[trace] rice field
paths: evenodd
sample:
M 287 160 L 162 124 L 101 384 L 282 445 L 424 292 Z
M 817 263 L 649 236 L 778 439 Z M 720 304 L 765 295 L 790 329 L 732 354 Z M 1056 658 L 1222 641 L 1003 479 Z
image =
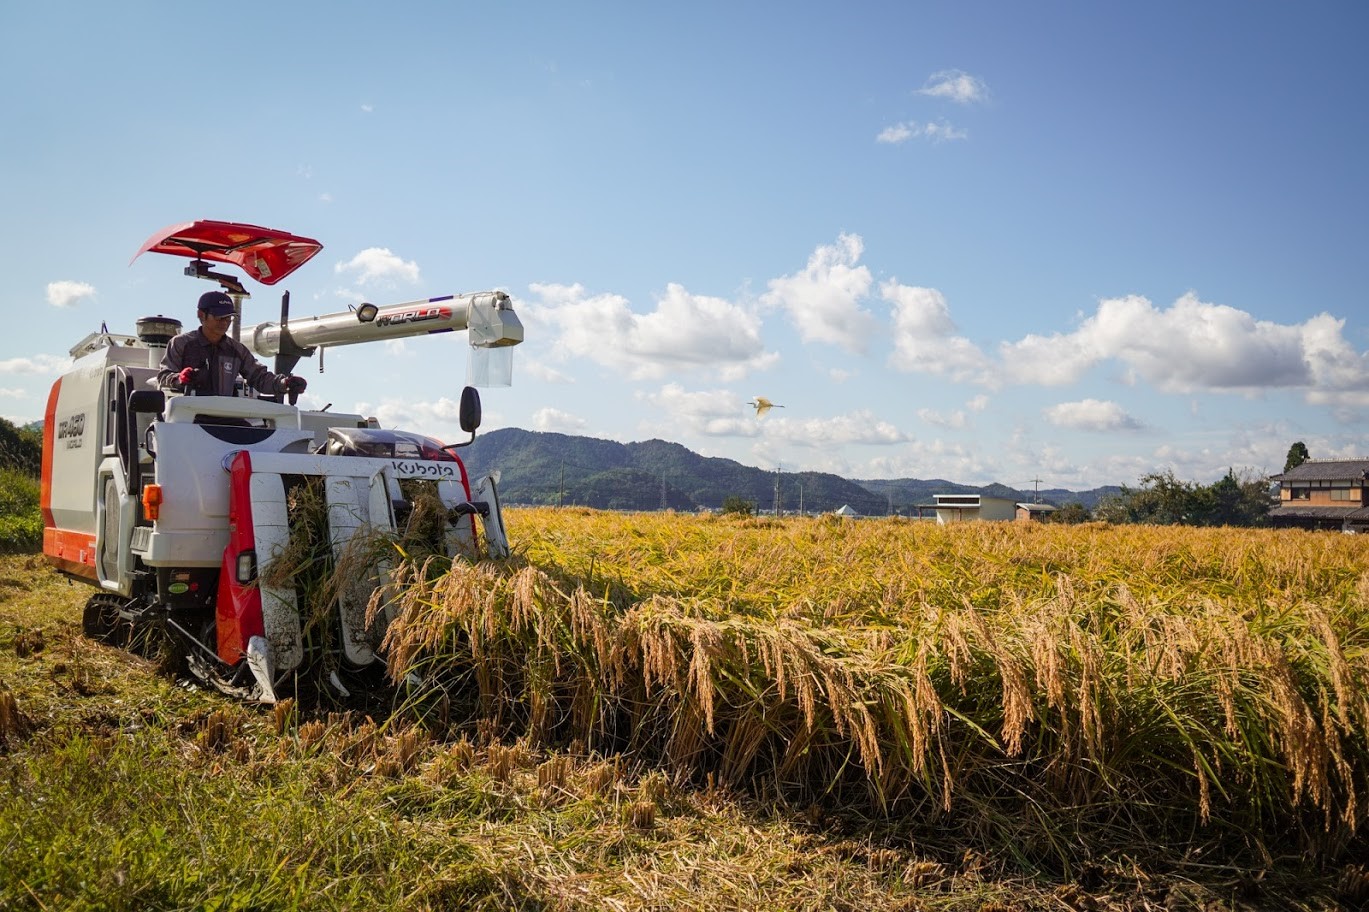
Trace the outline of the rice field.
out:
M 486 735 L 655 764 L 680 780 L 739 789 L 792 808 L 831 808 L 896 823 L 914 837 L 1012 858 L 1026 867 L 1065 871 L 1099 857 L 1169 858 L 1259 870 L 1296 857 L 1317 868 L 1365 857 L 1369 777 L 1369 558 L 1360 537 L 1287 531 L 977 523 L 945 527 L 907 521 L 626 514 L 548 508 L 512 510 L 507 518 L 516 557 L 507 563 L 402 564 L 398 612 L 386 640 L 392 678 L 424 681 L 409 705 L 435 730 L 475 715 Z

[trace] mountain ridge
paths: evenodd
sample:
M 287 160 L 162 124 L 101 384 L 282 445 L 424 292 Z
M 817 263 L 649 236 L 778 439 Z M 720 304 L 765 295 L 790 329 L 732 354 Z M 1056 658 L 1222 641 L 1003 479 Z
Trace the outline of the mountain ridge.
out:
M 827 512 L 847 506 L 864 515 L 916 514 L 918 506 L 932 503 L 934 494 L 971 493 L 1055 504 L 1078 502 L 1091 509 L 1101 498 L 1119 492 L 1115 485 L 1075 493 L 1061 488 L 1026 493 L 999 483 L 976 487 L 940 479 L 885 479 L 857 480 L 820 472 L 776 472 L 741 464 L 732 459 L 702 456 L 677 443 L 658 439 L 628 443 L 549 432 L 504 428 L 479 435 L 473 443 L 459 451 L 472 477 L 499 470 L 501 497 L 507 504 L 580 505 L 603 509 L 640 510 L 674 509 L 683 511 L 720 509 L 725 499 L 736 496 L 750 502 L 759 513 L 774 511 L 777 491 L 780 511 Z

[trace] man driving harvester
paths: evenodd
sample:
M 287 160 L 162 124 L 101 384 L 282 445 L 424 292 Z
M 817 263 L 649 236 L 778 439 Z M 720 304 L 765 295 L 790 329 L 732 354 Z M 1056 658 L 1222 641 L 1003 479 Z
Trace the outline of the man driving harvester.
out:
M 235 313 L 234 301 L 223 291 L 209 291 L 199 298 L 197 311 L 200 327 L 172 338 L 161 361 L 158 384 L 163 390 L 200 395 L 234 396 L 236 378 L 240 375 L 249 386 L 261 393 L 269 395 L 300 394 L 307 386 L 305 378 L 289 374 L 274 374 L 258 361 L 243 344 L 227 335 Z

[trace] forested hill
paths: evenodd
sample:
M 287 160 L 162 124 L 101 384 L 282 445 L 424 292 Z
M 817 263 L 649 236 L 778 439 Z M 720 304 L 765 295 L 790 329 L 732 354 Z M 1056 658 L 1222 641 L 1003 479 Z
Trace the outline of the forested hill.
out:
M 678 444 L 659 440 L 623 444 L 602 439 L 508 428 L 480 434 L 472 445 L 458 451 L 473 477 L 495 469 L 501 473 L 500 491 L 504 503 L 584 505 L 602 509 L 655 510 L 664 506 L 678 510 L 716 509 L 733 496 L 752 502 L 760 512 L 773 511 L 778 478 L 781 511 L 825 512 L 847 505 L 863 515 L 886 515 L 891 509 L 905 515 L 912 505 L 931 503 L 933 493 L 982 493 L 1028 500 L 1033 496 L 998 485 L 980 488 L 938 480 L 851 481 L 826 472 L 777 472 L 743 465 L 730 459 L 704 457 Z M 1077 500 L 1090 507 L 1098 497 L 1062 491 L 1057 503 Z

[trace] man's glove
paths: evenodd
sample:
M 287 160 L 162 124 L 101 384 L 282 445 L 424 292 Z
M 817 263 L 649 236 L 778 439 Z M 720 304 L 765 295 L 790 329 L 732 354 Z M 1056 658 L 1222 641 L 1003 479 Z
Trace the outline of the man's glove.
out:
M 192 367 L 186 367 L 181 370 L 177 376 L 178 381 L 184 389 L 189 389 L 193 383 L 198 372 L 196 368 Z
M 284 394 L 293 394 L 297 395 L 303 392 L 307 386 L 306 380 L 302 377 L 291 375 L 282 375 L 276 378 L 275 384 L 277 393 Z

